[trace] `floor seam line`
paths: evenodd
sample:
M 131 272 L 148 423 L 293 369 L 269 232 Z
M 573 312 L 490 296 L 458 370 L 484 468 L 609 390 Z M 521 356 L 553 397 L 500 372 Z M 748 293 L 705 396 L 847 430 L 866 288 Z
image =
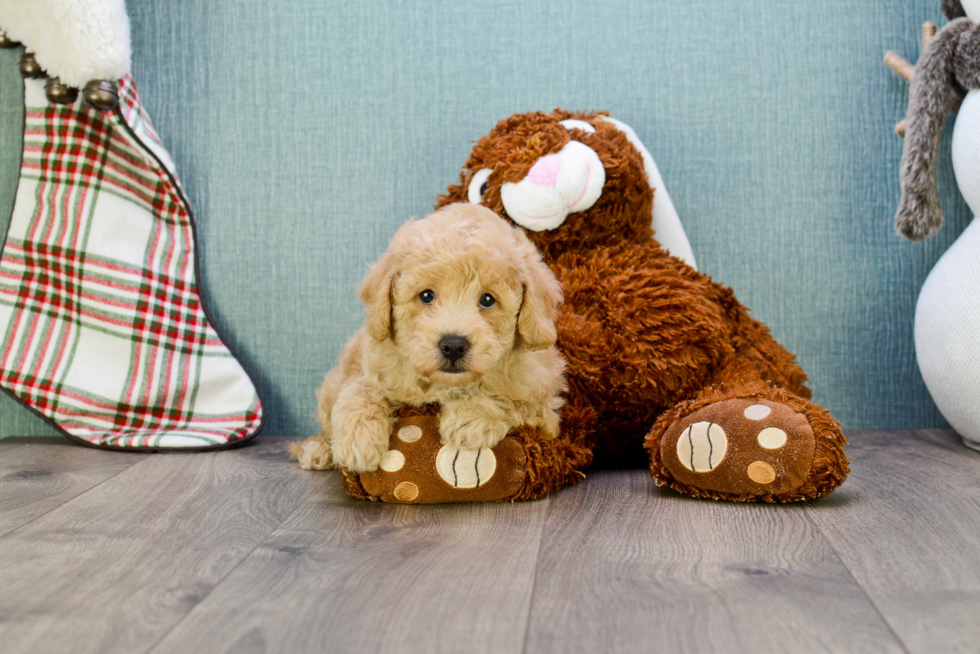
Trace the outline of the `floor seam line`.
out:
M 868 593 L 863 584 L 857 579 L 832 542 L 827 536 L 823 529 L 810 515 L 805 509 L 803 513 L 807 520 L 817 529 L 824 541 L 826 543 L 861 593 L 867 600 L 902 650 L 907 654 L 913 654 L 904 641 L 894 629 L 891 623 L 885 616 L 880 609 L 877 604 Z
M 544 540 L 545 530 L 552 511 L 553 495 L 550 495 L 546 498 L 548 503 L 543 520 L 535 553 L 534 572 L 532 578 L 531 590 L 528 605 L 524 635 L 521 650 L 522 654 L 527 654 L 529 637 L 534 609 L 534 603 L 538 585 L 539 566 L 540 562 L 540 556 Z

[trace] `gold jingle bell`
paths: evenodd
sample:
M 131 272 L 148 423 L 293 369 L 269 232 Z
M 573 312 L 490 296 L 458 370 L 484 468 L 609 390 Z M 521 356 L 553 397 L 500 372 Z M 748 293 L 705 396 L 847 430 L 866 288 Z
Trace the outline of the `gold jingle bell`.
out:
M 53 103 L 68 105 L 72 104 L 77 100 L 79 92 L 77 88 L 71 87 L 62 83 L 59 78 L 55 77 L 49 79 L 45 85 L 45 93 L 48 100 Z
M 43 70 L 37 62 L 33 54 L 33 53 L 26 52 L 22 54 L 19 63 L 19 72 L 26 78 L 30 78 L 34 79 L 43 77 L 44 73 Z
M 112 111 L 119 105 L 119 97 L 118 88 L 116 84 L 110 81 L 104 80 L 92 80 L 85 85 L 83 92 L 84 102 L 101 111 Z
M 21 44 L 9 38 L 9 36 L 4 32 L 0 30 L 0 48 L 7 49 L 15 48 Z

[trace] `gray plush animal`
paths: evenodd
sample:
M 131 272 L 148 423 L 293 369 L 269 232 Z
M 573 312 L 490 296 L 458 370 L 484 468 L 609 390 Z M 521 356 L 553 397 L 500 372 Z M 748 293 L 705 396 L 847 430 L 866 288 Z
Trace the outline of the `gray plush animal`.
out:
M 936 185 L 936 158 L 938 146 L 950 110 L 960 104 L 952 139 L 952 161 L 959 189 L 975 216 L 980 212 L 980 23 L 980 0 L 942 0 L 942 10 L 952 20 L 929 40 L 914 71 L 906 119 L 905 140 L 901 170 L 902 195 L 895 221 L 897 232 L 914 242 L 935 234 L 944 222 Z M 939 410 L 970 447 L 980 450 L 980 402 L 976 401 L 980 386 L 980 221 L 973 220 L 956 242 L 942 256 L 925 281 L 917 303 L 915 322 L 916 353 L 922 376 Z
M 951 22 L 938 32 L 925 49 L 916 67 L 910 94 L 906 123 L 906 132 L 901 171 L 902 196 L 896 216 L 896 230 L 903 236 L 915 241 L 934 235 L 944 222 L 936 185 L 936 154 L 947 116 L 954 101 L 966 91 L 980 90 L 980 26 L 967 16 L 968 8 L 975 19 L 980 19 L 980 3 L 976 0 L 941 0 L 942 9 Z

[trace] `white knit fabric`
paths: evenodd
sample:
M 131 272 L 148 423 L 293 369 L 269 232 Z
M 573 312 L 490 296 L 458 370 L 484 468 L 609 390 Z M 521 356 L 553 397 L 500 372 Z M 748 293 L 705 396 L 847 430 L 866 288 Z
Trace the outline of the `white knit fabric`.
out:
M 941 258 L 924 283 L 917 305 L 915 321 L 915 341 L 917 358 L 922 375 L 930 394 L 943 415 L 969 446 L 980 451 L 980 223 L 975 218 L 964 232 Z M 980 91 L 972 91 L 967 95 L 958 114 L 952 140 L 952 155 L 955 174 L 961 193 L 976 217 L 980 210 Z

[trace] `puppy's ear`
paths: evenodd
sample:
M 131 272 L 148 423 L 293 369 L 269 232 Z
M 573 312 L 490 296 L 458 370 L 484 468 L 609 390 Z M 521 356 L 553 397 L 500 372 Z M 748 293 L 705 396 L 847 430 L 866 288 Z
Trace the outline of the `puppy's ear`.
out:
M 414 221 L 410 218 L 398 229 L 392 238 L 388 249 L 369 271 L 359 287 L 359 296 L 366 308 L 366 317 L 365 326 L 370 336 L 377 341 L 383 341 L 388 338 L 394 338 L 393 311 L 392 300 L 394 280 L 406 255 L 411 249 L 413 237 Z
M 518 334 L 530 350 L 540 350 L 553 346 L 556 342 L 557 336 L 555 322 L 562 297 L 562 291 L 559 283 L 552 272 L 543 261 L 540 254 L 521 229 L 515 228 L 514 232 L 523 261 L 522 279 L 524 294 L 518 318 Z
M 359 289 L 359 297 L 365 306 L 366 314 L 365 326 L 370 336 L 379 343 L 392 336 L 392 306 L 391 302 L 392 286 L 397 267 L 397 255 L 389 249 L 370 270 L 362 282 Z

